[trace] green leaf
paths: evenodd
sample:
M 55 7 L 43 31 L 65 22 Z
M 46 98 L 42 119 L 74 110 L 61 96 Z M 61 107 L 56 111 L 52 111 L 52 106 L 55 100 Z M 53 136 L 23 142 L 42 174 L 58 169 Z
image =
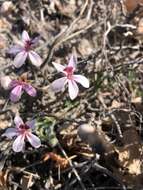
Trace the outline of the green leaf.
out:
M 41 140 L 45 141 L 49 141 L 48 142 L 51 147 L 55 147 L 57 145 L 58 141 L 58 139 L 56 137 L 55 130 L 54 132 L 54 127 L 56 122 L 55 118 L 46 116 L 47 117 L 37 119 L 36 129 L 36 133 L 37 133 Z

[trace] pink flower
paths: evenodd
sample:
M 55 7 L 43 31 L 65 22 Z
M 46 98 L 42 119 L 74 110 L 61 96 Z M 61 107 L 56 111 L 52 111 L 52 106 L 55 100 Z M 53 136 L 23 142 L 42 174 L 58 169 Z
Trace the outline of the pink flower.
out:
M 37 43 L 39 39 L 38 37 L 37 37 L 33 39 L 31 39 L 26 31 L 23 31 L 22 36 L 22 41 L 18 44 L 20 45 L 16 45 L 10 48 L 8 52 L 9 54 L 13 54 L 16 55 L 14 59 L 14 63 L 13 63 L 16 68 L 20 68 L 25 62 L 26 58 L 28 57 L 34 66 L 38 67 L 42 64 L 42 60 L 40 56 L 34 51 L 32 50 L 33 48 Z
M 63 65 L 57 63 L 53 63 L 54 67 L 58 70 L 56 71 L 62 72 L 65 76 L 61 78 L 56 80 L 52 83 L 52 87 L 55 92 L 58 92 L 62 90 L 67 83 L 68 83 L 68 87 L 69 95 L 72 100 L 76 98 L 78 94 L 79 90 L 77 83 L 80 83 L 83 87 L 88 88 L 89 88 L 89 80 L 85 77 L 81 75 L 78 75 L 74 74 L 74 72 L 76 68 L 77 61 L 75 56 L 73 55 L 72 55 L 67 66 L 63 66 Z
M 16 126 L 15 128 L 8 128 L 2 136 L 6 136 L 8 138 L 12 139 L 13 137 L 17 137 L 16 138 L 13 143 L 13 147 L 12 147 L 15 152 L 19 152 L 24 150 L 25 144 L 25 140 L 30 142 L 29 143 L 33 146 L 33 147 L 38 148 L 41 146 L 41 142 L 39 138 L 33 134 L 32 133 L 32 132 L 35 128 L 35 120 L 29 121 L 28 120 L 25 124 L 19 115 L 14 118 L 14 122 Z
M 20 100 L 18 99 L 20 99 L 23 92 L 24 91 L 29 95 L 33 97 L 35 97 L 37 92 L 36 93 L 36 89 L 26 82 L 21 80 L 12 80 L 9 86 L 10 90 L 11 88 L 12 90 L 10 94 L 10 99 L 12 102 L 16 102 Z

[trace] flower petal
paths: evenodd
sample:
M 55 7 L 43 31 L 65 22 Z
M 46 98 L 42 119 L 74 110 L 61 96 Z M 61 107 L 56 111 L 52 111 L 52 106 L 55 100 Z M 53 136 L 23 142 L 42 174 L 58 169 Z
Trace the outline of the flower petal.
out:
M 68 83 L 68 87 L 69 95 L 72 100 L 76 98 L 78 94 L 79 90 L 77 85 L 76 82 L 72 81 L 74 80 L 69 80 Z
M 27 52 L 25 51 L 21 51 L 21 52 L 17 54 L 14 60 L 14 63 L 13 63 L 16 68 L 20 68 L 24 63 L 27 57 Z
M 54 91 L 57 92 L 61 91 L 64 87 L 64 86 L 67 82 L 67 78 L 65 77 L 61 77 L 63 78 L 58 79 L 53 82 L 52 82 L 51 86 Z
M 6 129 L 5 133 L 2 134 L 2 136 L 7 136 L 5 137 L 12 139 L 10 138 L 14 138 L 13 137 L 18 135 L 18 132 L 16 128 L 10 128 Z
M 16 102 L 21 98 L 22 92 L 22 85 L 20 85 L 16 86 L 11 92 L 10 95 L 10 99 L 12 102 Z
M 19 115 L 16 115 L 14 119 L 14 122 L 17 128 L 21 125 L 25 124 L 24 123 L 22 119 Z
M 89 81 L 85 76 L 79 75 L 73 75 L 73 79 L 82 85 L 83 87 L 88 88 L 89 88 Z
M 24 30 L 22 33 L 22 40 L 23 42 L 30 41 L 30 38 L 28 33 L 26 33 L 28 32 Z
M 36 46 L 39 41 L 41 37 L 40 35 L 36 37 L 31 40 L 32 46 L 33 47 L 35 47 L 35 44 Z
M 25 49 L 21 46 L 19 45 L 15 45 L 10 48 L 9 49 L 7 53 L 10 54 L 14 54 L 15 56 L 18 52 L 19 53 Z
M 36 126 L 35 127 L 36 120 L 34 119 L 35 120 L 28 121 L 27 120 L 26 125 L 30 127 L 30 129 L 34 130 Z
M 52 62 L 52 63 L 57 70 L 57 71 L 62 72 L 63 72 L 66 67 L 58 63 Z
M 30 61 L 31 59 L 31 63 L 37 67 L 40 67 L 42 63 L 42 59 L 41 58 L 36 52 L 32 51 L 31 51 L 28 53 L 29 57 Z
M 17 80 L 12 80 L 10 84 L 9 83 L 9 88 L 12 89 L 17 86 L 19 85 L 19 81 Z
M 15 140 L 12 147 L 15 152 L 19 152 L 23 150 L 24 149 L 25 141 L 24 143 L 25 136 L 23 135 L 19 135 Z
M 69 61 L 68 66 L 69 67 L 74 67 L 72 68 L 76 69 L 77 59 L 77 57 L 76 56 L 72 54 Z
M 37 93 L 35 88 L 33 87 L 29 84 L 25 84 L 23 87 L 23 88 L 27 93 L 28 94 L 33 97 L 35 97 Z
M 26 135 L 27 139 L 32 146 L 36 148 L 40 147 L 41 146 L 41 142 L 39 138 L 31 133 L 29 133 Z

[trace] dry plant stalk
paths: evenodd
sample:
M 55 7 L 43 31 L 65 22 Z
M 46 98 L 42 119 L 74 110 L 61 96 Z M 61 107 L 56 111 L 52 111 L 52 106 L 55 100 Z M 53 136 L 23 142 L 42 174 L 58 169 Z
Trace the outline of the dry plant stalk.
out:
M 0 190 L 4 190 L 5 189 L 6 190 L 7 188 L 7 180 L 9 172 L 9 169 L 6 169 L 8 170 L 2 171 L 0 173 Z
M 69 165 L 69 161 L 65 158 L 64 158 L 57 154 L 52 152 L 50 152 L 46 154 L 43 159 L 44 161 L 44 162 L 50 159 L 51 159 L 51 160 L 56 162 L 56 165 L 54 166 L 59 167 L 59 165 L 61 169 L 66 169 Z

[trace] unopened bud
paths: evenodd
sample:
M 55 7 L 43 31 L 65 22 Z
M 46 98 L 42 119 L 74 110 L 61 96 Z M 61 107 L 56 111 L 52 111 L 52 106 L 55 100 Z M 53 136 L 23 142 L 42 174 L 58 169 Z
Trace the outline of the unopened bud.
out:
M 11 80 L 9 76 L 4 76 L 0 77 L 0 83 L 1 87 L 5 89 L 6 90 L 8 90 L 11 82 Z
M 13 10 L 13 6 L 14 7 L 12 2 L 10 1 L 7 1 L 3 2 L 3 3 L 1 7 L 0 12 L 4 14 L 7 13 L 11 12 Z

